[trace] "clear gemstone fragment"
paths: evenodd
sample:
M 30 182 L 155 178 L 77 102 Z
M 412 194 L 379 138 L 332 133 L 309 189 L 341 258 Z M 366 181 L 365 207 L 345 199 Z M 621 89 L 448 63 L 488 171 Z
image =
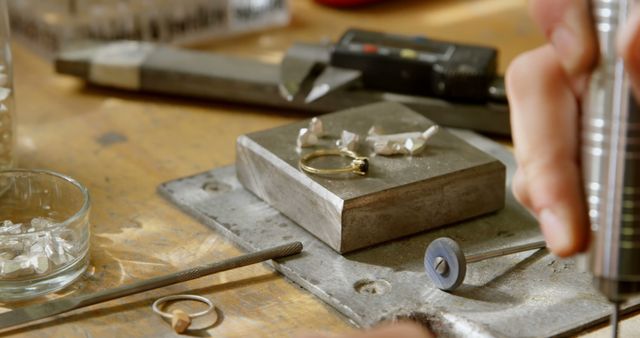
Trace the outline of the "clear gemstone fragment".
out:
M 317 137 L 320 138 L 324 136 L 324 129 L 322 121 L 318 118 L 317 117 L 313 117 L 310 122 L 309 125 L 309 131 Z
M 415 155 L 423 150 L 426 143 L 422 138 L 410 138 L 405 141 L 404 145 L 404 149 L 411 155 Z
M 379 135 L 383 134 L 383 129 L 379 126 L 375 126 L 374 124 L 368 131 L 368 135 L 371 136 Z
M 6 221 L 3 221 L 0 227 L 0 234 L 18 234 L 22 233 L 22 224 L 20 223 L 13 223 L 13 222 L 9 220 L 4 220 Z
M 15 223 L 9 220 L 0 222 L 0 235 L 0 278 L 12 278 L 26 276 L 32 274 L 44 274 L 56 267 L 64 265 L 74 260 L 77 254 L 78 248 L 74 247 L 74 232 L 68 229 L 56 229 L 50 230 L 56 223 L 51 219 L 38 217 L 25 224 Z M 7 236 L 17 233 L 21 236 Z
M 72 256 L 63 253 L 61 254 L 56 254 L 52 256 L 50 256 L 51 261 L 56 265 L 59 266 L 64 264 L 70 261 L 70 257 Z
M 382 141 L 373 143 L 373 149 L 376 154 L 387 156 L 395 155 L 400 154 L 405 154 L 405 150 L 402 144 L 394 141 L 390 141 Z
M 16 260 L 7 260 L 9 261 L 5 261 L 1 262 L 1 267 L 2 265 L 1 271 L 3 275 L 9 275 L 14 273 L 19 270 L 20 270 L 20 262 Z
M 35 271 L 37 273 L 41 274 L 46 272 L 49 268 L 49 258 L 46 256 L 42 254 L 31 257 L 31 265 Z
M 354 151 L 358 148 L 360 139 L 359 135 L 349 131 L 343 129 L 340 140 L 336 141 L 337 146 L 341 149 L 345 149 L 349 150 Z
M 439 128 L 436 124 L 423 132 L 412 132 L 382 135 L 378 134 L 370 134 L 366 139 L 367 142 L 372 145 L 375 153 L 381 155 L 387 156 L 396 155 L 415 155 L 420 153 L 425 148 L 427 140 L 437 133 Z
M 40 239 L 42 240 L 37 240 L 35 244 L 31 245 L 29 252 L 30 255 L 40 254 L 44 254 L 45 253 L 45 249 L 44 240 Z
M 429 140 L 432 137 L 439 131 L 440 127 L 437 125 L 433 125 L 424 132 L 422 133 L 420 138 L 424 140 L 425 141 Z
M 318 142 L 318 137 L 314 134 L 307 128 L 301 128 L 299 132 L 297 140 L 297 144 L 298 148 L 310 147 L 316 145 Z
M 0 101 L 3 101 L 7 99 L 11 93 L 11 89 L 6 88 L 4 87 L 0 87 Z
M 37 217 L 32 219 L 30 223 L 33 228 L 37 231 L 43 230 L 52 226 L 56 224 L 54 221 L 48 218 L 41 217 Z
M 33 269 L 30 263 L 29 257 L 25 255 L 20 255 L 10 260 L 1 262 L 2 268 L 2 272 L 3 276 L 8 277 L 18 277 L 28 275 L 33 273 Z
M 2 251 L 4 252 L 0 252 L 0 261 L 5 261 L 13 259 L 15 255 L 11 252 L 7 251 Z

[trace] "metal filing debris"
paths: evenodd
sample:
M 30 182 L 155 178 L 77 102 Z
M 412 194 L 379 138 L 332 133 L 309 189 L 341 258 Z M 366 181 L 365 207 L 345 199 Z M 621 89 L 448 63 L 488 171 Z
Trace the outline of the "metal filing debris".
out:
M 301 242 L 292 242 L 291 243 L 255 252 L 213 263 L 145 280 L 111 289 L 105 290 L 90 294 L 73 297 L 67 297 L 44 303 L 15 309 L 0 315 L 0 329 L 18 325 L 70 311 L 76 309 L 146 291 L 186 281 L 194 279 L 215 273 L 229 270 L 273 259 L 282 258 L 300 253 L 304 247 Z
M 454 240 L 445 236 L 444 238 L 439 238 L 430 243 L 426 251 L 424 259 L 424 264 L 426 273 L 437 287 L 442 290 L 449 291 L 456 289 L 463 281 L 465 277 L 467 264 L 477 262 L 488 259 L 547 247 L 544 241 L 534 242 L 472 255 L 465 256 L 458 243 Z

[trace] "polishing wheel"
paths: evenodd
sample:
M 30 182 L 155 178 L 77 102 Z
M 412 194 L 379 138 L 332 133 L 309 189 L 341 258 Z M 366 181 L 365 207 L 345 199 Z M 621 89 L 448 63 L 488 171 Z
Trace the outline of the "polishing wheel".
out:
M 437 288 L 447 291 L 456 289 L 464 280 L 466 272 L 466 262 L 465 257 L 457 242 L 450 238 L 439 238 L 430 243 L 426 250 L 424 261 L 425 271 Z

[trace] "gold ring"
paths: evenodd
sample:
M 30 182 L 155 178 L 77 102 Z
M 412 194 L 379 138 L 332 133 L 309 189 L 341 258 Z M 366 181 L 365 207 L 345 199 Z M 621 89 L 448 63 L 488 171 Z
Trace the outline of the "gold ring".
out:
M 320 149 L 305 155 L 299 160 L 299 166 L 302 170 L 312 174 L 325 175 L 329 175 L 345 173 L 352 173 L 363 176 L 367 174 L 369 167 L 369 161 L 367 157 L 358 156 L 355 152 L 345 149 Z M 312 167 L 308 163 L 315 158 L 322 157 L 325 156 L 336 156 L 347 157 L 352 159 L 351 163 L 347 166 L 339 168 L 332 168 L 324 169 Z

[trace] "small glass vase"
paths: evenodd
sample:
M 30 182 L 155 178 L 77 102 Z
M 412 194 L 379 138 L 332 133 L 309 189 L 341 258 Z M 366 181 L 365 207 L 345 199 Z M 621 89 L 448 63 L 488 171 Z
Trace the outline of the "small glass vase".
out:
M 15 164 L 15 141 L 16 139 L 15 132 L 16 127 L 15 118 L 12 63 L 10 41 L 10 29 L 8 12 L 6 0 L 0 0 L 0 171 L 12 168 Z

